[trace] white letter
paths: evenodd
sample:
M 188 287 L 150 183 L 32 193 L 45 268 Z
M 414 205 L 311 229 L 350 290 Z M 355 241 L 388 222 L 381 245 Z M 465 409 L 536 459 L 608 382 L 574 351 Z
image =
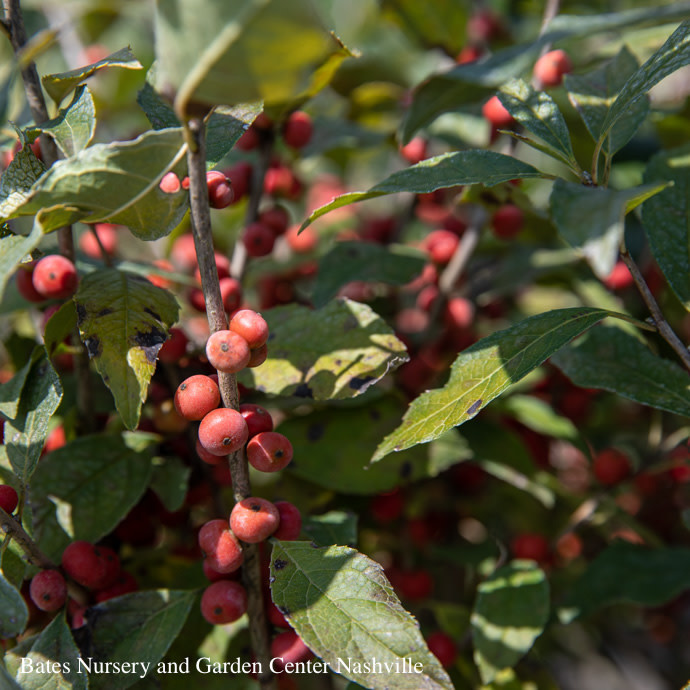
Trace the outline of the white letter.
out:
M 31 673 L 33 670 L 33 663 L 30 657 L 23 657 L 21 662 L 20 673 L 25 674 Z M 28 663 L 28 667 L 26 666 Z
M 197 659 L 196 666 L 196 670 L 202 673 L 206 674 L 210 673 L 210 663 L 211 661 L 209 657 L 204 657 Z M 201 661 L 206 661 L 206 667 L 205 665 L 206 671 L 201 668 Z

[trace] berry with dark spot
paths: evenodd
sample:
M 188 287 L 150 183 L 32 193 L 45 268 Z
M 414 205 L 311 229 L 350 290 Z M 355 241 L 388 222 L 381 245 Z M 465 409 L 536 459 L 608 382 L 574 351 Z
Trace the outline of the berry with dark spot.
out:
M 220 392 L 217 384 L 210 377 L 203 375 L 193 375 L 182 382 L 175 392 L 174 401 L 175 408 L 180 415 L 187 420 L 196 421 L 203 419 L 209 412 L 217 408 L 220 403 Z
M 248 343 L 243 337 L 231 330 L 221 330 L 212 334 L 209 338 L 206 345 L 206 354 L 209 362 L 216 370 L 228 373 L 236 373 L 246 367 L 250 357 L 250 349 Z
M 227 208 L 233 201 L 234 195 L 230 180 L 223 172 L 213 170 L 207 172 L 207 184 L 209 199 L 209 203 L 212 208 L 219 209 Z
M 30 584 L 30 596 L 32 601 L 40 610 L 48 612 L 56 611 L 64 605 L 67 598 L 67 590 L 64 578 L 60 572 L 56 570 L 51 569 L 49 570 L 42 570 L 33 577 Z
M 201 601 L 201 611 L 204 618 L 211 624 L 218 625 L 230 623 L 239 619 L 247 611 L 247 593 L 243 586 L 237 582 L 229 580 L 220 580 L 208 586 L 203 593 Z
M 248 543 L 258 543 L 265 540 L 275 532 L 279 525 L 280 516 L 277 508 L 270 502 L 264 499 L 256 497 L 249 497 L 235 504 L 230 515 L 230 528 L 237 538 Z
M 64 256 L 53 254 L 44 257 L 38 261 L 33 271 L 32 282 L 36 292 L 46 299 L 64 299 L 71 296 L 77 290 L 78 278 L 76 268 L 72 262 Z
M 277 432 L 267 431 L 256 435 L 248 442 L 246 451 L 248 462 L 256 469 L 263 472 L 276 472 L 286 467 L 293 458 L 293 448 L 287 437 Z
M 218 408 L 208 413 L 201 421 L 198 432 L 198 439 L 204 449 L 213 455 L 225 456 L 239 449 L 246 443 L 248 436 L 247 424 L 241 414 L 236 410 L 228 408 Z

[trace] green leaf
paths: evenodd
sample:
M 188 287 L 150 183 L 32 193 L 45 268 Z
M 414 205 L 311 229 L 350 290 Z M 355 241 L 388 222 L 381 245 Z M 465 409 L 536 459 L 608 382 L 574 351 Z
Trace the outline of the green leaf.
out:
M 68 300 L 51 316 L 46 325 L 44 332 L 44 344 L 49 357 L 53 357 L 58 347 L 62 345 L 67 338 L 73 333 L 77 325 L 77 314 L 75 305 L 72 300 Z
M 302 229 L 328 212 L 349 204 L 399 192 L 428 193 L 440 189 L 461 185 L 482 184 L 492 186 L 514 179 L 545 177 L 545 175 L 530 165 L 512 157 L 488 150 L 467 150 L 442 154 L 396 172 L 366 191 L 352 192 L 335 197 L 331 202 L 314 210 L 302 225 Z
M 192 102 L 212 105 L 245 103 L 262 101 L 268 105 L 282 104 L 309 97 L 325 86 L 339 64 L 350 53 L 323 25 L 312 0 L 294 0 L 288 4 L 275 0 L 206 0 L 201 6 L 197 0 L 158 0 L 155 17 L 157 65 L 160 71 L 159 90 L 175 93 L 175 110 L 179 115 L 185 113 Z
M 536 638 L 540 636 L 549 617 L 549 586 L 544 572 L 531 561 L 514 561 L 495 572 L 486 580 L 479 585 L 477 600 L 471 617 L 474 657 L 484 684 L 493 681 L 501 670 L 514 666 L 531 648 Z
M 547 146 L 552 155 L 573 168 L 580 169 L 575 159 L 568 129 L 563 116 L 552 98 L 546 93 L 542 91 L 535 91 L 531 86 L 521 79 L 514 79 L 502 86 L 498 94 L 500 100 L 513 117 L 526 129 L 541 139 Z
M 574 617 L 588 615 L 600 608 L 619 602 L 629 602 L 644 606 L 659 606 L 674 599 L 682 592 L 690 588 L 690 549 L 675 547 L 654 549 L 618 539 L 590 563 L 582 577 L 570 586 L 570 591 L 560 615 L 569 621 Z
M 209 169 L 215 167 L 227 154 L 261 111 L 262 106 L 258 103 L 228 107 L 220 106 L 215 109 L 208 120 L 206 128 L 206 164 Z M 144 111 L 154 129 L 158 130 L 173 127 L 180 127 L 180 123 L 172 107 L 160 97 L 153 87 L 154 76 L 147 75 L 147 81 L 144 87 L 137 93 L 137 102 Z
M 581 341 L 564 349 L 553 358 L 553 362 L 578 386 L 606 390 L 643 404 L 684 416 L 690 416 L 690 379 L 686 371 L 678 365 L 654 354 L 636 338 L 618 328 L 602 326 L 594 329 Z
M 569 74 L 565 76 L 564 83 L 570 101 L 577 110 L 593 139 L 597 142 L 602 132 L 602 127 L 611 106 L 630 75 L 638 69 L 639 65 L 635 57 L 625 45 L 616 57 L 598 69 L 582 75 Z M 619 150 L 631 139 L 649 113 L 649 99 L 645 97 L 630 106 L 625 118 L 621 119 L 612 129 L 604 151 L 610 156 Z
M 538 433 L 576 443 L 580 440 L 580 435 L 578 430 L 571 420 L 557 413 L 551 405 L 545 401 L 532 395 L 512 395 L 503 402 L 502 407 L 520 423 Z
M 19 670 L 16 679 L 24 690 L 85 690 L 89 687 L 87 677 L 79 671 L 79 651 L 68 628 L 63 615 L 58 615 L 46 626 L 32 644 L 22 663 L 27 672 L 23 673 Z
M 303 522 L 302 532 L 311 538 L 312 542 L 320 546 L 341 545 L 354 546 L 357 542 L 357 526 L 358 518 L 356 514 L 340 511 L 331 511 L 321 515 L 306 517 Z
M 6 545 L 0 548 L 0 569 L 7 580 L 18 589 L 20 589 L 27 573 L 28 565 L 24 559 L 25 555 L 21 547 L 17 544 L 16 540 L 11 540 Z
M 21 148 L 15 155 L 7 168 L 0 177 L 0 218 L 8 218 L 19 208 L 23 205 L 30 195 L 30 191 L 35 182 L 42 176 L 46 169 L 41 160 L 37 158 L 30 146 L 24 133 L 17 129 Z
M 453 687 L 445 671 L 427 648 L 416 621 L 401 605 L 378 563 L 350 548 L 338 546 L 315 548 L 307 542 L 283 542 L 274 544 L 271 560 L 271 589 L 273 601 L 283 610 L 291 625 L 307 645 L 337 673 L 368 688 L 390 688 L 393 682 L 396 690 L 420 690 Z M 366 669 L 362 665 L 371 663 L 374 658 L 383 665 L 381 671 Z
M 622 190 L 598 187 L 590 187 L 558 179 L 554 184 L 550 198 L 551 214 L 555 225 L 562 237 L 573 247 L 580 250 L 590 265 L 594 273 L 601 279 L 605 279 L 611 272 L 617 260 L 624 231 L 624 215 L 638 205 L 664 189 L 669 183 L 643 186 Z
M 258 368 L 244 370 L 238 377 L 244 384 L 270 395 L 290 395 L 318 400 L 354 398 L 408 359 L 406 348 L 389 327 L 369 306 L 346 299 L 331 300 L 323 309 L 315 310 L 294 304 L 269 310 L 264 313 L 270 331 L 268 359 Z
M 0 609 L 3 613 L 0 617 L 0 638 L 12 638 L 23 632 L 28 622 L 28 610 L 23 598 L 17 589 L 5 578 L 4 574 L 0 570 Z
M 171 169 L 182 176 L 186 172 L 185 147 L 181 128 L 149 131 L 131 141 L 92 145 L 70 158 L 56 162 L 33 188 L 27 200 L 13 211 L 13 215 L 32 215 L 43 209 L 44 231 L 49 232 L 67 223 L 79 220 L 89 223 L 105 221 L 125 225 L 140 239 L 153 240 L 167 235 L 181 220 L 188 206 L 188 193 L 183 190 L 175 194 L 166 194 L 159 189 L 159 181 Z
M 84 277 L 74 298 L 77 308 L 79 332 L 90 356 L 113 395 L 116 406 L 127 428 L 134 429 L 138 423 L 142 404 L 146 398 L 149 382 L 155 370 L 158 352 L 167 338 L 168 330 L 177 319 L 179 308 L 171 293 L 138 276 L 113 269 L 92 272 Z
M 659 153 L 648 162 L 644 177 L 645 182 L 651 183 L 661 180 L 672 180 L 673 184 L 648 201 L 642 208 L 642 221 L 655 259 L 671 287 L 686 309 L 690 311 L 690 252 L 678 250 L 690 245 L 690 147 Z
M 40 534 L 42 523 L 54 517 L 55 509 L 53 503 L 64 506 L 57 518 L 61 528 L 70 538 L 95 542 L 113 530 L 121 520 L 141 498 L 149 484 L 152 474 L 152 465 L 149 452 L 132 450 L 125 435 L 91 435 L 79 437 L 45 456 L 37 468 L 32 480 L 32 500 L 36 506 L 34 521 Z
M 45 89 L 57 105 L 72 91 L 88 78 L 101 69 L 108 67 L 118 67 L 128 69 L 142 69 L 142 66 L 132 53 L 130 47 L 127 46 L 92 64 L 62 73 L 44 75 L 41 80 Z
M 20 687 L 1 663 L 0 664 L 0 686 L 5 690 L 22 690 L 21 685 Z
M 82 655 L 93 661 L 128 662 L 136 662 L 140 669 L 142 663 L 149 664 L 148 669 L 155 670 L 156 665 L 166 652 L 179 633 L 197 597 L 196 591 L 166 590 L 162 589 L 130 593 L 90 607 L 85 628 L 89 638 L 88 655 L 82 650 Z M 138 675 L 129 674 L 93 673 L 89 675 L 90 690 L 120 690 L 128 687 L 138 680 Z
M 373 457 L 372 462 L 379 460 L 394 451 L 398 451 L 438 438 L 442 433 L 469 420 L 510 385 L 521 379 L 571 340 L 611 313 L 604 310 L 589 308 L 571 308 L 555 310 L 531 317 L 515 325 L 484 338 L 458 355 L 452 366 L 449 380 L 443 388 L 427 391 L 412 402 L 400 426 L 382 441 Z
M 50 135 L 66 157 L 74 156 L 89 145 L 93 138 L 96 124 L 94 103 L 89 89 L 85 86 L 81 86 L 75 92 L 71 103 L 65 108 L 60 109 L 57 117 L 41 125 L 40 130 Z
M 608 135 L 612 128 L 620 119 L 628 117 L 631 109 L 641 100 L 645 99 L 648 91 L 667 76 L 673 73 L 690 62 L 690 20 L 686 20 L 677 28 L 660 49 L 653 54 L 626 82 L 610 109 L 601 127 L 599 142 Z
M 583 16 L 560 14 L 551 21 L 547 31 L 533 42 L 505 48 L 475 62 L 457 66 L 446 72 L 432 76 L 416 89 L 411 106 L 407 112 L 401 132 L 402 142 L 407 143 L 417 131 L 430 123 L 443 113 L 480 100 L 507 81 L 531 70 L 543 47 L 570 37 L 582 36 L 587 37 L 608 31 L 616 31 L 651 21 L 657 24 L 663 21 L 673 21 L 690 15 L 690 3 L 678 2 L 661 7 L 635 9 L 606 14 L 600 13 Z
M 168 511 L 176 511 L 182 507 L 188 488 L 191 468 L 180 459 L 176 457 L 168 457 L 164 458 L 155 458 L 151 487 Z
M 352 281 L 354 276 L 359 281 L 385 283 L 395 285 L 404 285 L 419 275 L 426 262 L 426 257 L 417 251 L 411 252 L 404 247 L 382 246 L 376 243 L 350 242 L 339 242 L 319 261 L 319 269 L 313 291 L 312 300 L 316 307 L 321 307 L 334 297 L 342 286 Z
M 8 281 L 15 272 L 18 266 L 38 245 L 42 237 L 42 230 L 39 223 L 35 222 L 31 232 L 28 236 L 16 235 L 10 235 L 0 238 L 0 299 L 4 293 Z M 0 180 L 4 179 L 4 175 Z
M 290 473 L 321 486 L 344 493 L 369 495 L 392 489 L 402 483 L 435 476 L 451 465 L 468 457 L 467 449 L 463 447 L 461 439 L 454 439 L 450 453 L 445 452 L 440 440 L 428 448 L 414 448 L 396 455 L 385 462 L 369 466 L 366 461 L 374 452 L 382 437 L 394 429 L 404 410 L 402 403 L 390 397 L 385 397 L 363 406 L 338 409 L 336 415 L 332 409 L 318 411 L 305 416 L 293 417 L 280 425 L 280 431 L 290 439 L 294 452 L 294 458 L 289 467 Z
M 5 422 L 4 435 L 4 443 L 9 461 L 22 486 L 26 486 L 34 471 L 40 457 L 47 434 L 49 420 L 57 408 L 62 398 L 62 388 L 61 383 L 42 346 L 37 348 L 38 354 L 32 356 L 33 364 L 24 384 L 15 420 Z
M 41 355 L 41 348 L 36 348 L 27 362 L 8 382 L 0 385 L 0 414 L 6 418 L 11 420 L 16 418 L 22 391 L 28 375 L 32 367 Z

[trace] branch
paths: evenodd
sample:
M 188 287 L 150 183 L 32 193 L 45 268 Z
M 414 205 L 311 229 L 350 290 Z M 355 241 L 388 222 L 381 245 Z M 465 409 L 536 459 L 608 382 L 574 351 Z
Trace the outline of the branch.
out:
M 628 252 L 626 247 L 622 245 L 620 254 L 622 259 L 628 268 L 643 299 L 651 314 L 658 331 L 661 336 L 667 342 L 680 358 L 687 370 L 690 370 L 690 353 L 687 348 L 671 328 L 664 316 L 641 273 L 639 268 Z
M 214 253 L 206 177 L 205 126 L 202 119 L 193 119 L 188 122 L 187 133 L 190 143 L 187 156 L 190 187 L 191 223 L 209 324 L 211 332 L 227 329 L 227 318 L 223 307 Z M 248 613 L 251 644 L 257 660 L 261 665 L 262 673 L 259 677 L 260 687 L 271 690 L 275 687 L 275 680 L 270 668 L 270 644 L 263 595 L 259 548 L 257 544 L 243 544 L 244 562 L 242 569 L 243 582 L 248 594 Z M 236 452 L 230 455 L 230 467 L 235 501 L 239 501 L 252 495 L 247 462 L 242 452 Z M 225 407 L 239 409 L 239 400 L 236 378 L 233 374 L 218 372 L 220 392 Z
M 26 555 L 26 560 L 31 564 L 43 569 L 52 568 L 56 568 L 56 565 L 46 556 L 41 551 L 33 540 L 24 529 L 19 521 L 0 508 L 0 529 L 14 540 L 22 549 Z

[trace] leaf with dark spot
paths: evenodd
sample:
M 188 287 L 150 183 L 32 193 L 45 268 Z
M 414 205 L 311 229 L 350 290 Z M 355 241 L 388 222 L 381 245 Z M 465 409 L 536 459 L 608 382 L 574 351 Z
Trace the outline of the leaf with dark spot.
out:
M 355 377 L 350 380 L 349 385 L 351 388 L 358 391 L 362 391 L 363 388 L 366 389 L 367 385 L 371 383 L 376 381 L 375 377 L 369 376 L 363 377 Z
M 273 564 L 275 569 L 278 570 L 282 570 L 287 564 L 287 562 L 283 560 L 277 559 L 276 559 Z
M 80 335 L 102 378 L 113 394 L 116 406 L 126 426 L 133 430 L 138 423 L 142 404 L 146 397 L 149 383 L 155 369 L 157 354 L 165 341 L 170 327 L 177 319 L 179 309 L 176 300 L 169 292 L 131 274 L 115 269 L 107 269 L 93 272 L 84 277 L 74 298 L 77 308 Z
M 483 400 L 479 399 L 473 403 L 467 411 L 466 414 L 469 416 L 476 414 L 481 407 L 482 403 L 482 401 Z
M 298 385 L 293 394 L 295 397 L 314 398 L 313 393 L 308 384 L 304 383 Z

